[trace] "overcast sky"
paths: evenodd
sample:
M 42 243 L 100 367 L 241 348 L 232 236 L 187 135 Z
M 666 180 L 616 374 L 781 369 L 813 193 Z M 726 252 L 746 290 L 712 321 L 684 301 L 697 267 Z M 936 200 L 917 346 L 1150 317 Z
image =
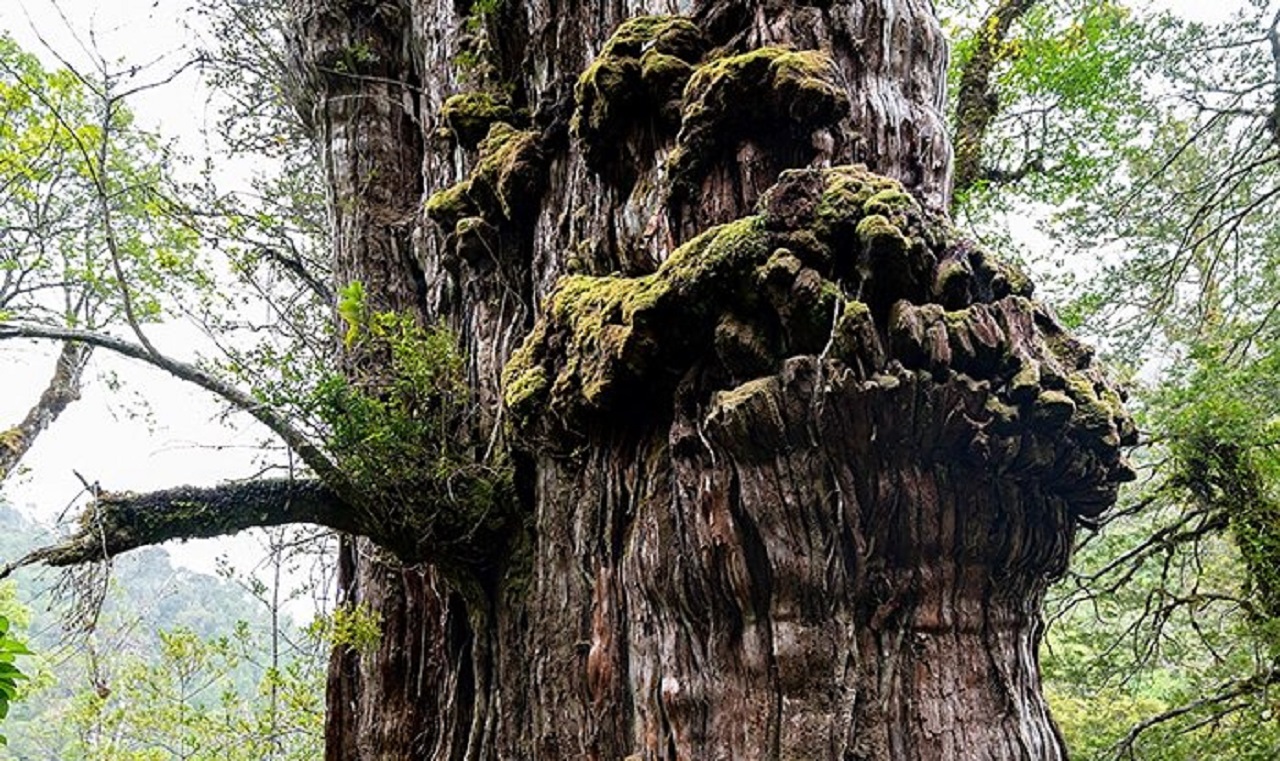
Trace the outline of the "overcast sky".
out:
M 51 430 L 42 435 L 25 463 L 31 472 L 10 481 L 3 492 L 9 500 L 47 521 L 57 516 L 81 488 L 72 468 L 109 489 L 145 490 L 186 483 L 209 483 L 250 473 L 249 451 L 262 434 L 249 428 L 228 429 L 217 420 L 222 408 L 203 392 L 158 372 L 98 352 L 94 366 L 101 372 L 118 372 L 126 381 L 127 394 L 107 392 L 97 378 L 91 381 L 82 400 L 71 406 Z M 49 0 L 0 0 L 0 29 L 7 29 L 22 46 L 56 66 L 53 50 L 76 67 L 91 67 L 88 48 L 95 48 L 111 59 L 154 64 L 156 73 L 183 60 L 191 48 L 182 21 L 190 18 L 187 0 L 62 0 L 56 5 Z M 181 140 L 184 151 L 198 154 L 203 148 L 202 127 L 209 119 L 205 93 L 196 74 L 187 74 L 178 82 L 145 95 L 131 103 L 142 122 Z M 52 353 L 5 343 L 0 344 L 0 428 L 16 422 L 35 398 L 52 369 Z M 213 558 L 230 546 L 218 539 L 171 548 L 180 562 L 208 571 Z M 1223 17 L 1240 2 L 1171 1 L 1154 4 L 1207 20 Z M 155 329 L 152 338 L 181 355 L 182 345 L 189 343 L 184 334 Z M 145 396 L 147 405 L 137 404 L 138 396 Z

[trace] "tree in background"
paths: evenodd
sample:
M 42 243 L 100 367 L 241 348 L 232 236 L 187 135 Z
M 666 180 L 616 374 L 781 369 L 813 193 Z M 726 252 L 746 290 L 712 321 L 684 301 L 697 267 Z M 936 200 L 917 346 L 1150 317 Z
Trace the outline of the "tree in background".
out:
M 48 328 L 93 331 L 123 322 L 138 327 L 174 315 L 173 308 L 209 279 L 198 257 L 197 236 L 172 202 L 169 152 L 157 137 L 136 128 L 125 100 L 140 89 L 124 73 L 107 75 L 92 81 L 69 70 L 46 71 L 32 55 L 20 51 L 9 37 L 0 35 L 0 317 Z M 37 438 L 80 394 L 82 377 L 93 346 L 72 340 L 63 340 L 49 383 L 20 422 L 0 432 L 0 481 L 9 475 Z
M 975 61 L 991 61 L 986 101 L 994 107 L 978 155 L 1007 157 L 970 189 L 960 213 L 980 223 L 988 211 L 1049 204 L 1046 267 L 1069 270 L 1048 282 L 1062 294 L 1065 320 L 1098 337 L 1110 360 L 1131 370 L 1147 446 L 1139 452 L 1144 480 L 1084 545 L 1077 568 L 1055 594 L 1046 663 L 1051 699 L 1077 757 L 1086 758 L 1271 758 L 1278 741 L 1272 692 L 1277 676 L 1273 592 L 1276 561 L 1275 374 L 1276 106 L 1280 83 L 1280 15 L 1268 3 L 1250 3 L 1226 23 L 1206 25 L 1108 3 L 1080 3 L 1075 14 L 1044 14 L 1050 3 L 992 3 L 960 49 L 959 68 L 968 75 Z M 1007 25 L 991 19 L 1020 11 Z

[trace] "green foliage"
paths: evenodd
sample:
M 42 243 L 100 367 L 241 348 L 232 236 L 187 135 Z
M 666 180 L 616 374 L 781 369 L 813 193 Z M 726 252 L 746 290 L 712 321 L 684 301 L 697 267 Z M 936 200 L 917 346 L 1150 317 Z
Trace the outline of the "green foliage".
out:
M 378 372 L 362 379 L 336 374 L 325 376 L 316 386 L 307 404 L 308 413 L 317 417 L 324 432 L 327 450 L 363 501 L 363 506 L 382 520 L 394 515 L 408 519 L 414 511 L 402 509 L 404 505 L 430 503 L 487 511 L 494 496 L 511 478 L 506 464 L 485 462 L 474 427 L 475 410 L 466 378 L 465 360 L 452 331 L 443 326 L 423 327 L 408 315 L 388 312 L 371 313 L 363 303 L 359 283 L 344 289 L 343 319 L 347 322 L 352 357 L 377 357 Z M 408 532 L 427 530 L 426 526 L 412 526 Z
M 151 547 L 116 559 L 113 582 L 90 635 L 68 633 L 57 622 L 63 606 L 32 597 L 47 586 L 20 571 L 18 582 L 0 586 L 0 614 L 30 633 L 29 642 L 41 654 L 29 658 L 22 669 L 31 676 L 6 723 L 11 747 L 0 751 L 0 759 L 54 758 L 64 761 L 131 759 L 225 758 L 232 761 L 307 760 L 321 756 L 326 643 L 296 627 L 280 608 L 292 593 L 272 585 L 273 569 L 266 569 L 267 583 L 226 570 L 219 578 L 173 567 L 165 550 Z M 0 557 L 15 557 L 47 539 L 48 531 L 0 503 Z M 280 529 L 265 552 L 291 568 L 295 561 L 276 553 L 277 548 L 305 544 L 305 537 Z
M 350 605 L 337 608 L 330 614 L 318 616 L 309 629 L 311 634 L 336 648 L 349 648 L 365 654 L 376 649 L 381 640 L 381 615 L 365 605 Z
M 1043 663 L 1047 691 L 1075 759 L 1273 758 L 1280 741 L 1273 690 L 1280 679 L 1276 615 L 1280 601 L 1280 461 L 1278 453 L 1280 334 L 1277 328 L 1280 216 L 1274 122 L 1275 62 L 1267 37 L 1274 25 L 1274 4 L 1249 3 L 1225 24 L 1205 25 L 1113 0 L 1070 3 L 1045 0 L 1016 22 L 996 66 L 997 117 L 986 145 L 990 167 L 1010 177 L 1029 169 L 1016 183 L 994 177 L 962 198 L 958 211 L 986 235 L 1005 235 L 1012 217 L 1040 219 L 1043 236 L 1028 259 L 1042 292 L 1060 298 L 1065 321 L 1095 338 L 1102 351 L 1136 378 L 1133 400 L 1149 445 L 1136 454 L 1145 475 L 1098 535 L 1087 537 L 1068 579 L 1054 591 Z M 941 4 L 956 45 L 953 89 L 996 2 L 954 0 Z
M 266 670 L 258 684 L 241 685 L 234 676 L 261 647 L 242 624 L 231 635 L 206 639 L 185 628 L 160 632 L 160 649 L 154 660 L 128 655 L 111 658 L 112 677 L 77 695 L 64 709 L 59 721 L 71 732 L 72 740 L 59 748 L 60 758 L 88 761 L 168 761 L 172 759 L 211 761 L 259 761 L 270 758 L 301 761 L 320 755 L 323 717 L 321 673 L 296 661 L 277 669 Z M 269 703 L 265 698 L 269 690 L 285 699 Z
M 210 279 L 199 253 L 200 236 L 189 212 L 175 199 L 177 187 L 171 177 L 175 161 L 171 149 L 157 137 L 138 128 L 130 111 L 112 95 L 113 81 L 89 82 L 66 70 L 49 71 L 6 36 L 0 35 L 0 270 L 8 274 L 0 288 L 0 309 L 8 318 L 93 329 L 123 316 L 128 288 L 134 319 L 143 322 L 159 321 L 174 304 L 210 287 Z
M 31 653 L 22 642 L 15 638 L 11 630 L 11 624 L 8 616 L 0 615 L 0 722 L 8 715 L 10 703 L 19 698 L 19 684 L 28 678 L 16 665 L 15 658 L 20 655 L 27 655 Z M 4 744 L 8 740 L 0 733 L 0 744 Z
M 368 322 L 367 310 L 363 285 L 360 281 L 354 281 L 340 290 L 337 309 L 339 316 L 347 326 L 346 332 L 344 336 L 344 344 L 350 349 L 360 335 L 361 327 Z
M 1157 22 L 1114 0 L 1041 0 L 1020 18 L 998 53 L 991 90 L 1000 109 L 984 144 L 986 179 L 957 199 L 960 212 L 976 220 L 989 219 L 993 208 L 1006 211 L 1015 197 L 1057 204 L 1093 192 L 1117 167 L 1116 149 L 1142 132 L 1153 95 L 1145 82 L 1152 42 L 1151 29 Z M 997 3 L 948 0 L 938 7 L 953 46 L 949 81 L 953 109 L 962 71 L 974 52 Z

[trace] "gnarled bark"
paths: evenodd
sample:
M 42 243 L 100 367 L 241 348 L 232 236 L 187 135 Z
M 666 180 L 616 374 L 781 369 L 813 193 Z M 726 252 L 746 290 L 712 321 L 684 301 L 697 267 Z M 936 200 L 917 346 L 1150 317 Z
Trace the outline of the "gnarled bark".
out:
M 382 612 L 387 630 L 376 654 L 336 654 L 331 678 L 330 758 L 1059 758 L 1063 752 L 1040 695 L 1035 659 L 1040 595 L 1067 560 L 1074 523 L 1107 507 L 1125 470 L 1117 448 L 1132 432 L 1108 385 L 1013 272 L 967 246 L 898 185 L 855 168 L 791 175 L 749 216 L 786 168 L 865 162 L 932 208 L 946 208 L 950 184 L 949 150 L 939 117 L 946 52 L 929 6 L 909 0 L 781 4 L 758 2 L 501 3 L 485 14 L 467 4 L 425 0 L 370 16 L 364 4 L 314 0 L 303 21 L 324 13 L 332 26 L 303 23 L 304 50 L 341 49 L 359 31 L 403 45 L 403 58 L 379 64 L 378 87 L 417 86 L 428 223 L 413 234 L 428 318 L 444 317 L 465 341 L 484 427 L 512 422 L 518 485 L 490 563 L 448 581 L 429 566 L 400 570 L 355 552 L 345 557 L 345 594 Z M 417 199 L 409 181 L 392 197 L 331 174 L 334 203 L 374 205 L 361 224 L 337 228 L 336 255 L 348 277 L 376 283 L 391 267 L 367 242 L 391 235 L 391 213 Z M 325 134 L 332 164 L 402 162 L 404 146 L 382 120 L 399 114 L 346 110 L 344 139 Z M 328 84 L 316 94 L 319 113 L 341 109 L 350 92 Z M 684 11 L 687 19 L 628 18 Z M 418 273 L 403 267 L 395 292 Z

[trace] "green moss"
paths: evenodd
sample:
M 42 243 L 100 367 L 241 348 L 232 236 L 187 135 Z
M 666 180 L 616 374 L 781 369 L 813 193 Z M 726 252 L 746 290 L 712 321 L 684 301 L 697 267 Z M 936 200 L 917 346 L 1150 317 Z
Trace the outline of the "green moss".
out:
M 22 446 L 24 437 L 22 432 L 17 426 L 0 432 L 0 447 L 3 447 L 13 452 L 17 452 Z
M 452 136 L 466 149 L 475 149 L 488 133 L 491 126 L 498 122 L 512 122 L 514 113 L 505 97 L 491 92 L 480 91 L 451 95 L 442 105 L 439 119 L 447 125 Z
M 556 367 L 548 393 L 549 403 L 563 415 L 571 416 L 581 409 L 603 409 L 612 406 L 620 389 L 632 387 L 666 369 L 670 354 L 678 353 L 698 334 L 709 340 L 715 323 L 707 323 L 717 301 L 771 251 L 760 218 L 751 217 L 714 228 L 676 250 L 656 272 L 639 278 L 577 276 L 563 276 L 546 300 L 543 320 L 510 361 L 506 372 L 508 405 L 525 404 L 529 389 L 538 389 L 537 368 L 552 360 Z M 561 336 L 555 340 L 558 357 L 547 357 L 553 335 Z
M 470 182 L 464 181 L 432 194 L 428 199 L 425 205 L 426 216 L 447 232 L 452 232 L 461 219 L 474 215 L 478 211 L 469 196 Z
M 962 259 L 948 259 L 940 264 L 935 277 L 932 295 L 940 301 L 945 307 L 953 309 L 965 306 L 971 301 L 971 286 L 973 278 L 973 272 L 967 262 Z
M 876 191 L 869 181 L 870 175 L 863 167 L 852 167 L 833 172 L 824 186 L 824 190 L 816 209 L 817 220 L 828 230 L 845 225 L 856 225 L 863 215 L 863 209 L 866 203 Z
M 863 218 L 857 225 L 855 232 L 861 247 L 872 264 L 873 268 L 898 267 L 901 260 L 904 259 L 910 243 L 899 228 L 882 215 L 873 214 Z
M 619 56 L 638 58 L 645 49 L 652 49 L 687 60 L 695 60 L 706 48 L 706 42 L 697 26 L 686 17 L 663 15 L 645 15 L 626 20 L 618 27 L 602 49 L 602 56 Z
M 1113 422 L 1117 412 L 1108 402 L 1099 396 L 1091 379 L 1081 372 L 1075 372 L 1067 375 L 1065 392 L 1076 403 L 1076 412 L 1071 421 L 1082 430 L 1100 438 L 1104 444 L 1119 446 L 1118 432 Z
M 772 397 L 777 395 L 778 380 L 774 375 L 751 380 L 730 389 L 717 392 L 713 399 L 712 404 L 721 416 L 732 416 L 737 409 L 763 395 Z
M 571 121 L 571 132 L 582 141 L 587 164 L 598 170 L 621 156 L 620 149 L 633 132 L 653 122 L 657 114 L 659 126 L 666 132 L 674 132 L 679 124 L 680 96 L 697 63 L 708 46 L 697 27 L 686 18 L 671 16 L 641 16 L 622 23 L 605 45 L 600 55 L 580 76 L 575 88 L 575 111 Z
M 864 366 L 870 364 L 870 369 L 879 369 L 884 359 L 884 353 L 870 309 L 865 303 L 857 300 L 847 300 L 843 305 L 841 313 L 835 324 L 832 335 L 831 355 L 849 364 L 858 363 Z
M 1020 404 L 1033 401 L 1040 392 L 1040 366 L 1038 362 L 1029 358 L 1024 358 L 1020 367 L 1009 382 L 1009 394 L 1011 399 Z
M 490 126 L 487 136 L 479 144 L 479 154 L 474 169 L 466 179 L 429 197 L 425 207 L 427 216 L 449 234 L 457 232 L 457 227 L 465 218 L 479 218 L 490 224 L 515 221 L 536 208 L 540 194 L 544 161 L 538 132 L 519 130 L 503 121 Z
M 848 100 L 834 63 L 827 53 L 813 50 L 797 51 L 776 47 L 766 47 L 715 60 L 698 67 L 684 90 L 681 126 L 676 145 L 667 160 L 667 176 L 671 179 L 673 195 L 679 197 L 695 190 L 710 166 L 720 158 L 720 154 L 748 136 L 756 135 L 773 140 L 786 136 L 808 146 L 813 131 L 836 124 L 848 111 Z
M 985 403 L 984 408 L 990 415 L 993 425 L 997 433 L 1006 433 L 1014 430 L 1018 425 L 1020 418 L 1019 409 L 1014 405 L 1007 404 L 994 396 L 990 396 Z
M 896 182 L 891 186 L 880 190 L 865 201 L 863 205 L 863 213 L 869 215 L 880 215 L 890 218 L 910 210 L 919 209 L 918 204 L 912 196 L 906 192 Z
M 1060 427 L 1068 422 L 1076 410 L 1076 406 L 1069 396 L 1062 392 L 1054 390 L 1042 390 L 1038 395 L 1032 406 L 1032 415 L 1036 421 L 1052 428 Z
M 471 194 L 474 198 L 477 193 L 495 202 L 504 218 L 513 221 L 523 212 L 536 206 L 543 163 L 539 132 L 518 130 L 507 123 L 492 124 L 487 136 L 479 145 L 480 156 L 471 177 Z
M 789 287 L 803 267 L 802 262 L 789 250 L 785 248 L 780 248 L 773 253 L 765 264 L 760 266 L 757 270 L 757 280 L 762 285 L 771 286 L 781 288 Z
M 512 373 L 504 388 L 504 400 L 511 413 L 522 419 L 526 419 L 537 412 L 535 411 L 544 404 L 550 387 L 550 380 L 544 367 L 537 365 Z M 518 367 L 517 363 L 511 367 Z

